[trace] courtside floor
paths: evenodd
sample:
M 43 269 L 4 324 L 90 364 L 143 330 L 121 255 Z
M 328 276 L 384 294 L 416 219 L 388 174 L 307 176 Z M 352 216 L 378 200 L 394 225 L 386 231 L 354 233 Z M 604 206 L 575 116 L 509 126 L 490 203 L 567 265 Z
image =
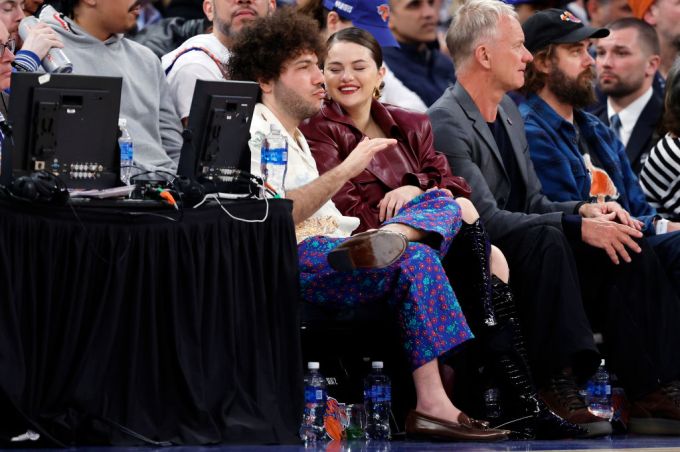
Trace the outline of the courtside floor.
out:
M 172 452 L 229 452 L 234 451 L 257 452 L 265 451 L 290 452 L 318 451 L 339 452 L 353 452 L 448 451 L 572 451 L 605 450 L 625 450 L 631 452 L 651 452 L 680 451 L 680 437 L 616 436 L 604 438 L 581 440 L 547 441 L 509 441 L 494 443 L 433 442 L 397 441 L 377 443 L 363 441 L 331 442 L 318 447 L 288 446 L 259 446 L 237 445 L 205 447 L 192 447 L 144 448 L 82 447 L 71 449 L 80 452 L 88 451 L 95 452 L 140 452 L 154 450 Z M 22 449 L 23 451 L 34 450 L 38 452 L 55 451 L 63 451 L 69 449 Z

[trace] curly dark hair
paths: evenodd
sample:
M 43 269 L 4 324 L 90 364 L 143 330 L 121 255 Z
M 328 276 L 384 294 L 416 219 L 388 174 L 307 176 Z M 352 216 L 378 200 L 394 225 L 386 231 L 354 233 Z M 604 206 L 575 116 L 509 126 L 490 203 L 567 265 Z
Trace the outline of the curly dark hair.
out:
M 265 82 L 274 81 L 278 79 L 282 71 L 284 63 L 299 56 L 304 53 L 311 52 L 322 58 L 325 47 L 321 40 L 317 23 L 313 19 L 295 12 L 294 8 L 284 7 L 267 17 L 259 18 L 239 33 L 231 47 L 231 54 L 229 62 L 229 72 L 231 80 L 261 81 Z

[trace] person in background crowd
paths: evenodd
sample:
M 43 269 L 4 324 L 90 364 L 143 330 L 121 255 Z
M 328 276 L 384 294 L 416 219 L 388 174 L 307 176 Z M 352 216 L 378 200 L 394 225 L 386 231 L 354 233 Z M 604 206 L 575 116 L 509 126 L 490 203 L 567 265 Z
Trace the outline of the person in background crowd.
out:
M 527 19 L 537 12 L 543 10 L 562 6 L 564 4 L 564 0 L 504 0 L 505 2 L 513 6 L 518 15 L 518 19 L 520 23 L 524 23 Z
M 507 431 L 490 429 L 483 423 L 470 419 L 448 400 L 439 375 L 438 356 L 469 339 L 471 334 L 442 267 L 440 260 L 460 226 L 460 209 L 454 199 L 445 191 L 434 189 L 410 202 L 378 229 L 346 239 L 359 223 L 358 219 L 341 215 L 330 198 L 351 178 L 360 173 L 378 153 L 396 141 L 389 138 L 374 138 L 362 140 L 347 159 L 333 170 L 319 176 L 307 143 L 297 127 L 300 122 L 317 113 L 325 93 L 317 56 L 324 51 L 317 26 L 312 19 L 295 13 L 291 8 L 283 8 L 271 16 L 259 19 L 240 33 L 231 49 L 230 71 L 232 79 L 257 81 L 262 91 L 262 102 L 256 105 L 251 126 L 252 173 L 259 173 L 261 142 L 272 126 L 277 126 L 288 141 L 288 169 L 285 177 L 286 197 L 293 200 L 293 216 L 297 232 L 302 300 L 330 307 L 348 307 L 366 303 L 386 302 L 393 307 L 402 334 L 404 349 L 412 366 L 417 398 L 416 409 L 409 414 L 406 427 L 407 433 L 463 440 L 506 439 Z M 355 264 L 360 257 L 369 263 L 358 268 Z M 388 245 L 399 252 L 393 255 L 384 248 Z M 388 259 L 376 259 L 384 253 L 388 253 Z M 432 247 L 421 242 L 428 239 Z
M 152 25 L 159 22 L 163 17 L 160 11 L 156 8 L 151 0 L 142 0 L 140 6 L 141 6 L 139 15 L 137 19 L 137 26 L 136 28 L 138 31 L 143 29 L 150 25 Z
M 613 132 L 594 116 L 582 110 L 595 95 L 593 87 L 593 60 L 587 49 L 591 38 L 605 38 L 610 31 L 587 27 L 563 10 L 553 9 L 536 14 L 523 25 L 527 47 L 533 54 L 533 61 L 526 66 L 524 89 L 528 100 L 519 107 L 525 124 L 529 152 L 545 193 L 553 201 L 587 201 L 593 196 L 607 195 L 618 202 L 603 200 L 599 205 L 608 206 L 621 222 L 643 230 L 647 237 L 638 243 L 644 251 L 631 258 L 632 262 L 617 268 L 610 265 L 604 252 L 588 253 L 590 262 L 598 262 L 598 266 L 590 270 L 620 290 L 620 295 L 582 307 L 587 310 L 590 323 L 602 331 L 607 347 L 608 366 L 617 376 L 632 404 L 629 427 L 632 432 L 644 434 L 680 434 L 680 366 L 676 351 L 669 350 L 665 344 L 680 343 L 680 332 L 677 327 L 680 317 L 680 231 L 680 224 L 667 222 L 663 231 L 653 209 L 646 201 L 622 145 Z M 587 290 L 598 290 L 599 285 L 584 284 Z M 554 400 L 551 406 L 557 410 L 559 400 Z M 641 221 L 631 219 L 629 212 Z M 585 265 L 577 259 L 577 266 Z
M 148 48 L 122 37 L 124 33 L 135 27 L 140 5 L 134 0 L 110 0 L 93 2 L 88 0 L 62 0 L 63 14 L 53 17 L 43 12 L 40 18 L 57 32 L 66 45 L 64 51 L 73 64 L 75 74 L 123 77 L 120 116 L 127 119 L 128 129 L 134 141 L 135 151 L 135 166 L 143 170 L 154 172 L 159 171 L 175 173 L 182 144 L 181 126 L 176 110 L 172 104 L 168 85 L 158 60 Z M 166 173 L 156 173 L 161 178 Z
M 189 115 L 196 80 L 224 80 L 228 78 L 226 67 L 229 59 L 229 47 L 233 39 L 243 28 L 257 18 L 271 14 L 276 8 L 275 0 L 205 0 L 203 4 L 206 17 L 213 23 L 212 33 L 194 36 L 186 41 L 176 49 L 163 56 L 162 63 L 170 88 L 173 103 L 185 125 Z
M 416 93 L 427 106 L 431 105 L 445 90 L 455 82 L 455 72 L 451 60 L 440 51 L 437 37 L 438 11 L 434 0 L 390 0 L 390 28 L 400 47 L 390 47 L 383 50 L 385 61 L 396 76 L 407 88 Z
M 43 5 L 44 1 L 45 0 L 25 0 L 23 7 L 24 14 L 27 16 L 36 14 L 39 8 Z
M 15 43 L 4 24 L 0 21 L 0 98 L 0 112 L 6 120 L 8 117 L 8 113 L 7 109 L 9 100 L 9 97 L 5 91 L 10 87 L 12 68 L 12 63 L 14 60 L 13 52 Z M 0 150 L 4 137 L 0 132 Z
M 596 60 L 597 86 L 602 93 L 606 95 L 606 102 L 601 103 L 591 112 L 612 129 L 624 146 L 634 173 L 639 174 L 651 148 L 658 139 L 656 132 L 663 110 L 663 99 L 653 91 L 652 85 L 660 62 L 658 39 L 654 28 L 637 18 L 624 18 L 611 23 L 608 27 L 610 35 L 596 41 Z
M 62 48 L 63 44 L 61 40 L 58 36 L 50 27 L 45 24 L 38 24 L 29 31 L 25 41 L 21 44 L 18 32 L 19 24 L 25 16 L 23 8 L 25 4 L 23 0 L 0 0 L 0 20 L 5 26 L 13 39 L 21 49 L 16 53 L 15 66 L 17 70 L 29 72 L 34 72 L 38 70 L 42 60 L 47 54 L 51 47 Z
M 664 105 L 665 105 L 662 123 L 666 134 L 652 149 L 648 159 L 644 164 L 640 177 L 641 185 L 651 205 L 656 208 L 658 213 L 664 217 L 680 221 L 680 60 L 676 61 L 668 75 Z
M 657 33 L 659 39 L 661 60 L 659 68 L 660 80 L 657 90 L 660 95 L 663 95 L 663 83 L 670 69 L 678 54 L 680 47 L 680 4 L 675 0 L 628 0 L 630 6 L 634 17 L 643 20 L 653 26 Z
M 166 8 L 166 17 L 180 17 L 188 20 L 195 19 L 203 19 L 203 9 L 202 11 L 203 0 L 170 0 Z
M 587 0 L 585 4 L 589 19 L 589 25 L 596 28 L 606 27 L 610 23 L 623 18 L 632 17 L 632 11 L 628 2 L 628 0 Z

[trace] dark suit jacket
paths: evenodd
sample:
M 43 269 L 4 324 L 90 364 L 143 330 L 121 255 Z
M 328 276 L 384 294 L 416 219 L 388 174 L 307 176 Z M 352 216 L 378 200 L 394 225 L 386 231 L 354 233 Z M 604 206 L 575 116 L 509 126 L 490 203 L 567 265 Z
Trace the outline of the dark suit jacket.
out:
M 446 155 L 454 174 L 464 177 L 472 187 L 472 199 L 493 241 L 497 240 L 512 232 L 535 225 L 551 225 L 562 230 L 562 214 L 572 214 L 578 202 L 552 202 L 543 194 L 541 185 L 528 154 L 528 146 L 524 131 L 524 124 L 514 102 L 506 95 L 497 109 L 513 146 L 520 173 L 526 188 L 523 212 L 512 212 L 504 210 L 510 194 L 510 180 L 504 167 L 503 161 L 491 131 L 471 97 L 460 84 L 456 83 L 454 87 L 447 89 L 442 97 L 427 110 L 433 126 L 435 148 Z
M 663 99 L 658 93 L 654 92 L 652 96 L 642 111 L 634 127 L 630 138 L 626 147 L 626 151 L 633 170 L 638 177 L 642 169 L 641 159 L 644 155 L 649 153 L 651 149 L 658 141 L 660 137 L 656 133 L 656 129 L 661 120 L 663 112 Z M 597 116 L 609 127 L 609 119 L 607 115 L 607 105 L 606 100 L 592 112 Z

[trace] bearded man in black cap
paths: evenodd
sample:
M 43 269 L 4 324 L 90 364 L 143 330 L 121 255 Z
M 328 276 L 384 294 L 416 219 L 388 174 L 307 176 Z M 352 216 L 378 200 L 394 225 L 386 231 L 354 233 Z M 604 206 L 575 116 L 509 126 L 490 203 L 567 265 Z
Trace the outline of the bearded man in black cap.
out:
M 535 59 L 526 66 L 524 93 L 527 97 L 519 109 L 524 120 L 529 152 L 545 194 L 554 202 L 598 200 L 646 235 L 645 241 L 657 253 L 643 253 L 632 258 L 644 271 L 661 266 L 662 270 L 654 276 L 653 283 L 665 288 L 675 283 L 677 296 L 680 270 L 677 256 L 680 251 L 680 232 L 670 232 L 680 224 L 660 220 L 652 206 L 647 202 L 629 162 L 624 147 L 613 131 L 594 116 L 582 110 L 594 100 L 594 61 L 588 50 L 590 39 L 607 37 L 609 30 L 588 27 L 566 10 L 551 9 L 535 14 L 523 24 L 526 46 Z M 633 400 L 630 428 L 636 433 L 680 434 L 680 397 L 677 366 L 672 357 L 664 354 L 661 339 L 666 334 L 664 327 L 674 329 L 660 318 L 663 312 L 678 313 L 678 299 L 668 293 L 656 299 L 632 299 L 636 307 L 628 308 L 621 298 L 597 307 L 590 306 L 590 319 L 603 333 L 608 344 L 609 366 L 620 378 L 629 398 Z M 593 255 L 593 262 L 600 262 L 590 272 L 617 279 L 618 269 L 611 270 L 604 253 Z M 615 321 L 612 314 L 615 310 L 626 311 L 631 320 Z M 631 273 L 640 288 L 651 283 L 640 274 Z M 671 332 L 667 339 L 678 340 Z M 638 217 L 631 220 L 629 212 Z

